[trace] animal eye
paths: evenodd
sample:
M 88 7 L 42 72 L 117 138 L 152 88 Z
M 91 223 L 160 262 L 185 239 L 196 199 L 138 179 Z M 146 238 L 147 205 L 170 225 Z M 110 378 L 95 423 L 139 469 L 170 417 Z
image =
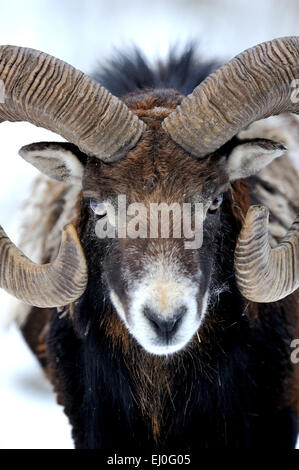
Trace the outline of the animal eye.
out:
M 216 197 L 212 203 L 209 208 L 209 212 L 214 214 L 221 205 L 223 200 L 223 195 L 220 195 Z
M 90 207 L 95 214 L 101 217 L 103 217 L 107 215 L 107 210 L 105 206 L 106 205 L 102 203 L 98 203 L 91 200 L 90 203 Z

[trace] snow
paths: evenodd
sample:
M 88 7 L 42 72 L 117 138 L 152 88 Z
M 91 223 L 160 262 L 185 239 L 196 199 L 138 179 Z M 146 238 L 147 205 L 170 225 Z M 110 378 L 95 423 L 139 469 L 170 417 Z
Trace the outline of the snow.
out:
M 38 363 L 25 344 L 18 329 L 14 326 L 6 332 L 0 332 L 0 353 L 1 357 L 0 368 L 0 414 L 1 418 L 0 433 L 0 448 L 5 449 L 72 449 L 71 428 L 61 406 L 57 406 L 55 397 L 49 382 L 46 380 Z
M 149 58 L 162 57 L 166 54 L 169 45 L 191 39 L 199 40 L 202 54 L 205 58 L 211 57 L 226 60 L 242 50 L 264 40 L 298 33 L 298 20 L 299 6 L 297 0 L 286 0 L 282 3 L 275 0 L 166 0 L 152 0 L 148 2 L 137 0 L 84 0 L 11 0 L 0 4 L 0 44 L 14 44 L 39 49 L 65 60 L 88 73 L 92 71 L 99 58 L 108 58 L 115 48 L 124 48 L 135 43 L 139 45 Z M 33 355 L 29 351 L 16 327 L 4 328 L 8 321 L 11 299 L 4 291 L 0 291 L 1 318 L 0 329 L 0 448 L 72 448 L 73 444 L 70 435 L 70 427 L 61 407 L 56 404 L 54 395 Z M 0 222 L 14 242 L 18 241 L 18 209 L 26 196 L 37 171 L 17 156 L 18 149 L 25 144 L 42 140 L 61 140 L 57 135 L 24 123 L 12 124 L 3 122 L 0 126 L 1 154 L 0 167 Z

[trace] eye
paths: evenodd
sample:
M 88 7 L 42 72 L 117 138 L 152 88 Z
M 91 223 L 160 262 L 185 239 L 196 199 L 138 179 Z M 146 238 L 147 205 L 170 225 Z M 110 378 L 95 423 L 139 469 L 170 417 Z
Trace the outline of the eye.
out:
M 98 216 L 103 217 L 107 215 L 107 211 L 105 206 L 106 205 L 102 203 L 98 203 L 96 202 L 91 200 L 90 203 L 90 207 L 94 213 Z
M 221 205 L 223 200 L 223 195 L 221 194 L 214 199 L 209 208 L 209 212 L 214 214 Z

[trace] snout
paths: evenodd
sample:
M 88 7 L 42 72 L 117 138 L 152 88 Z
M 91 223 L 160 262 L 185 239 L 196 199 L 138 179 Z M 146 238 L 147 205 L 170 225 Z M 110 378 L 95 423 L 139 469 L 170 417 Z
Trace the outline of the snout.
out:
M 184 349 L 195 335 L 203 321 L 207 308 L 209 295 L 208 290 L 202 293 L 201 278 L 201 272 L 191 275 L 176 262 L 164 258 L 153 263 L 136 279 L 131 275 L 126 274 L 128 280 L 125 294 L 121 299 L 114 290 L 110 290 L 110 297 L 119 315 L 134 338 L 147 352 L 157 355 L 169 355 Z
M 148 352 L 158 355 L 166 355 L 171 354 L 180 350 L 188 343 L 199 328 L 202 316 L 202 312 L 198 303 L 198 285 L 192 282 L 187 278 L 181 279 L 145 279 L 134 289 L 130 298 L 130 304 L 127 321 L 130 331 L 138 341 Z
M 173 315 L 165 319 L 161 314 L 150 307 L 145 306 L 143 312 L 145 317 L 149 323 L 149 327 L 155 332 L 157 336 L 160 340 L 166 344 L 170 344 L 172 339 L 177 332 L 183 320 L 183 318 L 187 311 L 187 307 L 183 306 L 179 308 L 175 311 Z

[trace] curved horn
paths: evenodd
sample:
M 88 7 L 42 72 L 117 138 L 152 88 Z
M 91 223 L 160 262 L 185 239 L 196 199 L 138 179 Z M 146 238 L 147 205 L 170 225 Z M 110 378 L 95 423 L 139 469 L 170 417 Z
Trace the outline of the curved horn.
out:
M 35 50 L 11 46 L 0 46 L 0 121 L 26 121 L 57 133 L 76 145 L 86 154 L 108 162 L 119 159 L 138 142 L 146 126 L 127 107 L 124 103 L 94 81 L 68 64 L 49 55 Z M 65 306 L 81 296 L 87 284 L 87 269 L 84 254 L 74 228 L 69 226 L 62 234 L 62 243 L 57 259 L 52 263 L 42 266 L 35 265 L 18 250 L 0 228 L 0 286 L 16 297 L 28 304 L 40 307 Z
M 58 307 L 67 305 L 78 299 L 83 293 L 86 287 L 87 281 L 87 265 L 83 251 L 75 229 L 72 225 L 68 225 L 62 234 L 62 240 L 59 252 L 57 257 L 53 262 L 43 265 L 37 265 L 29 260 L 10 240 L 0 225 L 0 287 L 27 304 L 43 308 L 50 307 Z
M 85 153 L 105 161 L 113 161 L 118 159 L 138 142 L 146 126 L 137 116 L 132 113 L 122 101 L 112 95 L 96 82 L 68 64 L 49 55 L 32 49 L 10 46 L 0 46 L 0 84 L 4 92 L 4 103 L 0 104 L 0 121 L 26 121 L 59 134 L 70 142 L 76 145 Z
M 247 215 L 238 239 L 235 252 L 235 269 L 238 286 L 243 296 L 252 301 L 257 302 L 274 302 L 283 298 L 295 291 L 299 286 L 299 214 L 283 240 L 277 247 L 271 248 L 269 243 L 268 228 L 269 210 L 262 206 L 251 206 L 248 211 Z
M 162 125 L 176 143 L 195 156 L 202 157 L 214 151 L 229 140 L 242 129 L 254 121 L 285 112 L 299 113 L 299 103 L 297 99 L 292 100 L 292 81 L 299 73 L 299 37 L 285 37 L 260 44 L 239 54 L 235 58 L 205 79 L 164 121 Z

